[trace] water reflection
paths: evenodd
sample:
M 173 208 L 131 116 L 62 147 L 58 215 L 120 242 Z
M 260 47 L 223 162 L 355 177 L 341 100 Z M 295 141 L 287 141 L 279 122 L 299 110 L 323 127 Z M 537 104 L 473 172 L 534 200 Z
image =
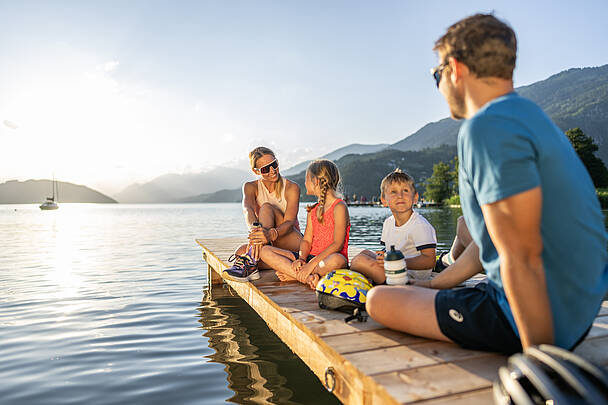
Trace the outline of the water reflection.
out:
M 268 328 L 266 324 L 249 305 L 228 287 L 215 286 L 205 292 L 199 311 L 203 333 L 209 340 L 208 345 L 216 352 L 208 357 L 213 362 L 224 364 L 229 387 L 235 394 L 228 401 L 239 404 L 339 404 L 336 398 L 324 390 L 316 377 L 300 359 Z

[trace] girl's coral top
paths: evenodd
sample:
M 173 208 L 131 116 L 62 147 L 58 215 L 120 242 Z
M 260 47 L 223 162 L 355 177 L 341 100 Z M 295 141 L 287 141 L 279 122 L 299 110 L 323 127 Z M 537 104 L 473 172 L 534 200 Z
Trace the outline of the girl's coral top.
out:
M 337 203 L 344 200 L 340 199 L 336 199 L 329 208 L 324 211 L 323 224 L 319 222 L 316 212 L 318 204 L 311 210 L 309 214 L 312 215 L 313 239 L 310 254 L 313 255 L 318 255 L 329 246 L 333 242 L 335 222 L 334 217 L 334 208 Z M 350 229 L 350 224 L 347 226 L 345 238 L 342 250 L 339 252 L 348 260 L 348 245 Z

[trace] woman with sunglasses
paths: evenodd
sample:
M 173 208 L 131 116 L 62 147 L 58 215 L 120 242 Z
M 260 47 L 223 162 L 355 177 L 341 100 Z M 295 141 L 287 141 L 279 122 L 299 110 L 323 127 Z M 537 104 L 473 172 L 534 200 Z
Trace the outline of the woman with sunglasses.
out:
M 273 151 L 265 147 L 257 147 L 249 153 L 250 164 L 253 172 L 261 178 L 245 183 L 243 187 L 243 210 L 247 226 L 250 230 L 248 238 L 249 243 L 238 248 L 233 257 L 234 265 L 223 272 L 230 278 L 237 281 L 248 281 L 260 278 L 257 268 L 257 262 L 261 246 L 268 244 L 291 251 L 298 251 L 302 236 L 297 218 L 299 207 L 300 188 L 297 184 L 282 177 L 279 172 L 278 162 Z

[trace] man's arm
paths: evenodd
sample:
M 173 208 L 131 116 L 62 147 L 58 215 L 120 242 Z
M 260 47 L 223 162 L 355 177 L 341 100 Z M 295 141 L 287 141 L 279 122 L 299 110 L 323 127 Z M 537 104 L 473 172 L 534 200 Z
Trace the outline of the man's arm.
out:
M 523 347 L 544 343 L 553 343 L 554 335 L 552 315 L 548 295 L 542 258 L 543 243 L 541 235 L 540 224 L 542 212 L 542 192 L 540 186 L 490 204 L 486 204 L 481 207 L 487 229 L 500 257 L 500 269 L 503 286 L 518 328 Z

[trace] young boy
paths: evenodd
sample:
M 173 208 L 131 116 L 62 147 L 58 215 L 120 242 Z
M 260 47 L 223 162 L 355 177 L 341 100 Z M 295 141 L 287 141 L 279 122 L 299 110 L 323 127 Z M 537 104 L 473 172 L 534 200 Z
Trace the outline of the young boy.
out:
M 418 198 L 413 178 L 398 168 L 383 179 L 380 186 L 381 192 L 381 200 L 384 206 L 388 206 L 393 214 L 384 221 L 381 242 L 388 250 L 392 246 L 401 251 L 406 259 L 409 277 L 414 279 L 425 278 L 430 278 L 430 274 L 435 265 L 436 255 L 436 235 L 433 226 L 421 215 L 412 209 Z M 365 250 L 353 258 L 350 268 L 370 278 L 377 284 L 383 284 L 386 279 L 384 269 L 384 256 L 382 251 L 377 255 L 369 250 Z

